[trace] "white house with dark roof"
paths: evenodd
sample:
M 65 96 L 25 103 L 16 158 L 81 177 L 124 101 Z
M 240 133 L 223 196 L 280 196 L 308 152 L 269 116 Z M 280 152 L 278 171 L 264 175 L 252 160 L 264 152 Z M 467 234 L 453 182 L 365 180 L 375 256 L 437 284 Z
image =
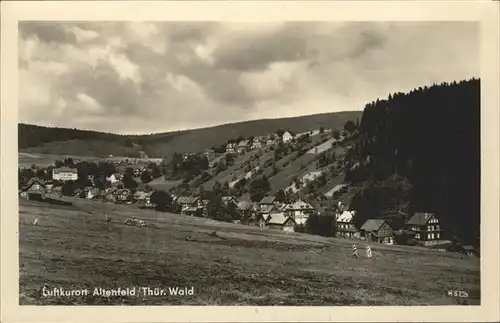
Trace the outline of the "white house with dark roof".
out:
M 442 239 L 442 232 L 439 221 L 437 217 L 434 213 L 418 212 L 411 216 L 406 223 L 406 228 L 411 231 L 415 232 L 415 239 L 422 242 L 424 244 L 431 244 L 436 243 Z
M 285 214 L 290 217 L 298 224 L 305 224 L 310 215 L 314 213 L 315 209 L 312 205 L 301 200 L 298 200 L 293 203 L 288 204 L 282 209 Z

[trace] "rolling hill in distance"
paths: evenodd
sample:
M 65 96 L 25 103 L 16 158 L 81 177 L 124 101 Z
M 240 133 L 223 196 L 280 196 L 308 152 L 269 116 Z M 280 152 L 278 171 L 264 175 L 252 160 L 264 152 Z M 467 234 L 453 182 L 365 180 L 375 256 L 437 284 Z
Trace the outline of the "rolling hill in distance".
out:
M 279 129 L 288 130 L 298 133 L 322 127 L 341 129 L 348 120 L 353 121 L 361 117 L 363 111 L 346 111 L 342 112 L 319 114 L 277 119 L 265 119 L 226 124 L 210 127 L 181 131 L 140 135 L 122 135 L 93 131 L 22 124 L 18 124 L 19 152 L 101 157 L 105 157 L 111 154 L 117 156 L 139 157 L 142 150 L 151 158 L 167 157 L 176 152 L 184 153 L 191 152 L 199 152 L 214 146 L 219 146 L 230 140 L 241 136 L 245 138 L 252 136 L 264 135 L 275 132 Z

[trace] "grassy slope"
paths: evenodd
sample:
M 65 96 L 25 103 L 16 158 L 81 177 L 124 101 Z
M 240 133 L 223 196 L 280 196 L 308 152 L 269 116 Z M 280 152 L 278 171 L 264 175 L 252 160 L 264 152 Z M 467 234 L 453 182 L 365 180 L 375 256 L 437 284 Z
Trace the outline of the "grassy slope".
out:
M 45 205 L 23 200 L 20 205 L 20 304 L 107 304 L 260 305 L 443 305 L 456 303 L 445 294 L 448 289 L 466 290 L 471 297 L 479 295 L 479 259 L 409 247 L 372 245 L 374 259 L 351 259 L 350 254 L 351 241 L 293 233 L 289 234 L 240 225 L 214 222 L 210 220 L 142 210 L 133 207 L 80 201 L 75 209 Z M 153 287 L 176 286 L 195 287 L 195 295 L 186 297 L 86 298 L 44 298 L 39 294 L 43 283 L 49 287 L 77 288 L 149 286 Z M 123 224 L 124 217 L 136 216 L 147 221 L 151 225 L 146 228 L 129 227 Z M 112 223 L 104 223 L 103 212 L 112 216 Z M 39 226 L 30 225 L 36 216 L 39 220 Z M 478 304 L 478 299 L 469 298 L 470 304 Z M 210 235 L 215 230 L 219 233 L 215 237 Z M 189 235 L 193 241 L 184 240 Z M 357 243 L 361 250 L 364 243 Z
M 274 132 L 280 128 L 300 132 L 318 128 L 322 125 L 329 128 L 342 128 L 346 121 L 355 119 L 361 116 L 361 111 L 348 111 L 344 112 L 323 114 L 290 118 L 258 120 L 229 124 L 207 128 L 169 133 L 135 136 L 128 136 L 139 146 L 131 147 L 125 147 L 123 136 L 93 132 L 94 139 L 86 139 L 78 138 L 79 130 L 75 130 L 73 134 L 77 138 L 72 140 L 58 141 L 56 137 L 51 141 L 36 147 L 25 148 L 24 145 L 20 151 L 27 152 L 97 156 L 106 156 L 110 154 L 117 156 L 137 156 L 142 148 L 149 157 L 167 157 L 176 152 L 199 152 L 214 145 L 220 145 L 229 140 L 240 136 L 248 137 L 254 135 L 263 135 Z M 29 142 L 29 136 L 35 136 L 44 130 L 32 125 L 21 125 L 18 131 L 23 132 L 23 142 Z M 31 128 L 36 128 L 38 132 L 29 133 Z M 47 131 L 53 131 L 47 127 Z

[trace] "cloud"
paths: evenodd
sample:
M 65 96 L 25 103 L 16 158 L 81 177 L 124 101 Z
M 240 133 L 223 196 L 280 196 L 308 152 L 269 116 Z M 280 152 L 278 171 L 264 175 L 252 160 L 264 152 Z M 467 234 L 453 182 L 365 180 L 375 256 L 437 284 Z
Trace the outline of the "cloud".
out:
M 123 133 L 146 133 L 190 128 L 258 118 L 281 117 L 347 110 L 361 110 L 366 103 L 396 91 L 406 91 L 424 84 L 479 76 L 479 27 L 476 23 L 456 22 L 413 23 L 327 22 L 278 22 L 274 23 L 156 22 L 21 22 L 19 26 L 20 122 L 91 129 Z

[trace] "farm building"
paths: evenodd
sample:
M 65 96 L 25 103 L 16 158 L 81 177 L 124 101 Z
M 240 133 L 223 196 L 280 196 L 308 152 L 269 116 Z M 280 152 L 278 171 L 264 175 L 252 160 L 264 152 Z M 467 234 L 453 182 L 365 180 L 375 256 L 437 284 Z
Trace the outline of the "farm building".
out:
M 340 214 L 337 214 L 336 219 L 336 237 L 353 238 L 359 236 L 359 232 L 354 225 L 354 219 L 355 211 L 345 211 Z
M 36 177 L 30 179 L 26 185 L 20 190 L 20 196 L 23 198 L 30 200 L 38 200 L 38 201 L 42 200 L 46 192 L 46 186 L 44 181 Z
M 408 220 L 406 224 L 406 228 L 415 232 L 415 239 L 422 242 L 427 245 L 436 243 L 442 239 L 442 231 L 440 227 L 439 221 L 434 213 L 427 213 L 417 212 Z
M 191 207 L 195 207 L 202 206 L 201 200 L 199 197 L 195 196 L 181 196 L 177 198 L 176 202 L 180 205 L 182 211 L 183 210 Z
M 291 204 L 287 204 L 283 209 L 284 214 L 289 217 L 293 219 L 297 224 L 305 224 L 309 216 L 314 213 L 315 210 L 313 206 L 301 200 L 297 200 L 297 201 Z
M 70 180 L 74 181 L 78 179 L 78 172 L 76 168 L 62 167 L 60 168 L 54 168 L 52 171 L 52 176 L 53 180 L 62 181 L 70 181 Z
M 360 229 L 360 233 L 361 237 L 365 238 L 366 240 L 375 242 L 389 244 L 393 244 L 394 238 L 393 230 L 389 224 L 387 220 L 381 219 L 369 219 L 364 223 Z
M 294 220 L 291 218 L 282 213 L 274 213 L 269 216 L 266 222 L 266 225 L 271 229 L 281 230 L 287 232 L 294 232 L 294 228 L 296 224 Z
M 152 192 L 146 192 L 140 191 L 142 192 L 137 192 L 134 194 L 134 198 L 140 206 L 148 208 L 150 207 L 154 207 L 154 205 L 151 201 L 151 198 Z M 137 193 L 141 193 L 139 194 L 137 196 Z

